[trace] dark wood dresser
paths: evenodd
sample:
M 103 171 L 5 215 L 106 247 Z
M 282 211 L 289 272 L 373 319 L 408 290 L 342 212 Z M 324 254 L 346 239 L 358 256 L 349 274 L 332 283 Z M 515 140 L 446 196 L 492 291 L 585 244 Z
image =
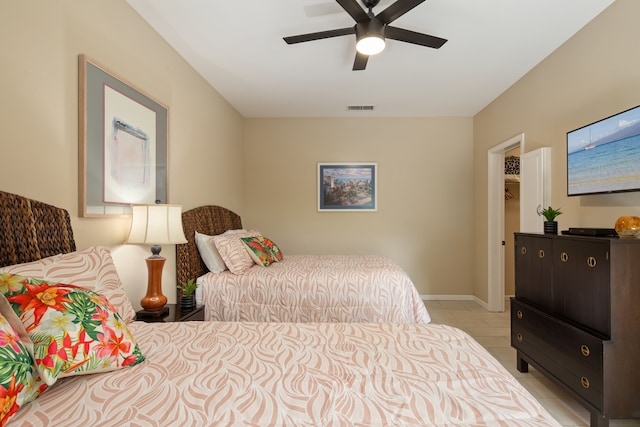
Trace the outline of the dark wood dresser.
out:
M 561 386 L 591 412 L 591 427 L 607 427 L 611 418 L 640 418 L 640 240 L 541 234 L 515 233 L 515 297 L 511 301 L 511 345 L 517 349 L 517 370 L 527 372 L 530 364 Z

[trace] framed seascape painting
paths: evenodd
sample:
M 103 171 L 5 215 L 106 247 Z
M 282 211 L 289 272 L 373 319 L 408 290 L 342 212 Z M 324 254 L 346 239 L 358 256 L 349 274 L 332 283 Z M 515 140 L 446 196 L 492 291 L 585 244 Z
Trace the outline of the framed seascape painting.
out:
M 131 204 L 168 203 L 167 178 L 168 111 L 166 107 L 83 55 L 79 55 L 79 215 L 83 217 L 131 215 Z
M 329 211 L 361 211 L 369 212 L 377 210 L 377 163 L 318 163 L 318 211 L 322 212 Z

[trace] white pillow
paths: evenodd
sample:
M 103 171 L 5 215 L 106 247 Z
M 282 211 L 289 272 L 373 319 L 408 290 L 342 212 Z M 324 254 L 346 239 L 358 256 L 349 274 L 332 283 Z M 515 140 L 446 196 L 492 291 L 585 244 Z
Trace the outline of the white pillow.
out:
M 215 273 L 219 273 L 226 270 L 226 266 L 217 249 L 213 240 L 213 236 L 199 233 L 196 230 L 195 235 L 195 242 L 201 257 L 208 270 Z
M 246 231 L 248 230 L 243 229 L 235 229 L 231 230 L 228 230 L 221 234 L 224 235 L 240 234 L 248 232 Z M 254 231 L 253 229 L 252 231 Z

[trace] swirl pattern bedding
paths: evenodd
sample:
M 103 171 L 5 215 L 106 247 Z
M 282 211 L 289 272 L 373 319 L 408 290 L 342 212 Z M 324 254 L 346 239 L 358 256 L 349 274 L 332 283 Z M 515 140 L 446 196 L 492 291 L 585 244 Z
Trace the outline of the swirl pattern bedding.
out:
M 208 273 L 198 279 L 201 295 L 199 303 L 205 304 L 205 319 L 216 321 L 320 322 L 370 322 L 429 323 L 430 317 L 411 279 L 399 265 L 388 257 L 373 255 L 364 256 L 350 255 L 286 255 L 282 261 L 273 263 L 266 268 L 255 264 L 242 274 L 235 274 L 227 270 L 220 273 Z
M 146 361 L 125 370 L 63 379 L 17 413 L 13 422 L 17 425 L 44 426 L 112 426 L 116 425 L 167 426 L 253 425 L 257 426 L 400 425 L 423 426 L 555 426 L 559 425 L 523 387 L 482 347 L 462 331 L 443 325 L 408 324 L 270 323 L 212 322 L 150 323 L 132 322 L 129 327 L 146 356 Z
M 3 265 L 2 271 L 77 284 L 106 296 L 124 321 L 120 327 L 129 331 L 144 355 L 145 361 L 116 370 L 62 378 L 41 392 L 34 401 L 11 407 L 16 392 L 31 390 L 12 381 L 0 389 L 0 399 L 10 426 L 205 426 L 222 425 L 281 426 L 395 425 L 414 426 L 560 426 L 541 406 L 482 346 L 461 331 L 447 326 L 429 324 L 426 310 L 412 318 L 419 323 L 302 323 L 208 322 L 146 323 L 131 321 L 134 311 L 122 287 L 108 248 L 91 248 L 41 259 L 48 254 L 75 250 L 67 211 L 49 206 L 50 215 L 66 219 L 65 233 L 60 233 L 60 221 L 43 220 L 34 225 L 31 200 L 0 192 L 0 201 L 19 199 L 10 209 L 0 209 L 1 223 L 15 225 L 15 230 L 31 229 L 29 246 L 22 242 L 29 233 L 6 233 L 4 263 L 21 262 L 26 264 Z M 412 284 L 404 294 L 364 286 L 370 278 L 340 294 L 345 302 L 368 296 L 424 308 Z M 21 347 L 11 354 L 8 349 L 24 338 L 4 322 L 5 352 L 33 363 L 32 355 L 25 359 Z M 205 229 L 215 234 L 230 226 L 239 226 L 239 220 L 227 212 L 227 221 L 215 221 Z M 69 333 L 62 336 L 66 352 L 81 348 L 69 341 Z M 309 281 L 312 296 L 322 284 Z M 206 222 L 195 209 L 195 225 Z M 190 253 L 201 269 L 195 246 Z M 373 309 L 352 309 L 359 316 Z M 4 358 L 4 373 L 13 374 Z M 263 279 L 262 286 L 279 286 Z M 0 315 L 13 308 L 6 304 Z M 356 268 L 353 277 L 365 274 Z M 54 352 L 59 357 L 66 356 L 56 348 Z M 397 282 L 407 281 L 398 273 Z M 397 310 L 407 316 L 410 309 Z M 345 310 L 341 315 L 356 316 Z

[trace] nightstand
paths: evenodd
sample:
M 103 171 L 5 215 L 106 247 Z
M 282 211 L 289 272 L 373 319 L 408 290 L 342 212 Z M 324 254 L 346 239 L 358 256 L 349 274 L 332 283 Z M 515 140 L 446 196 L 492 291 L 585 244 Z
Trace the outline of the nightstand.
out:
M 153 313 L 150 313 L 145 310 L 136 311 L 136 320 L 147 322 L 173 322 L 196 321 L 204 321 L 204 305 L 199 305 L 190 311 L 186 312 L 181 312 L 179 304 L 167 304 L 168 309 L 168 313 L 164 316 Z

